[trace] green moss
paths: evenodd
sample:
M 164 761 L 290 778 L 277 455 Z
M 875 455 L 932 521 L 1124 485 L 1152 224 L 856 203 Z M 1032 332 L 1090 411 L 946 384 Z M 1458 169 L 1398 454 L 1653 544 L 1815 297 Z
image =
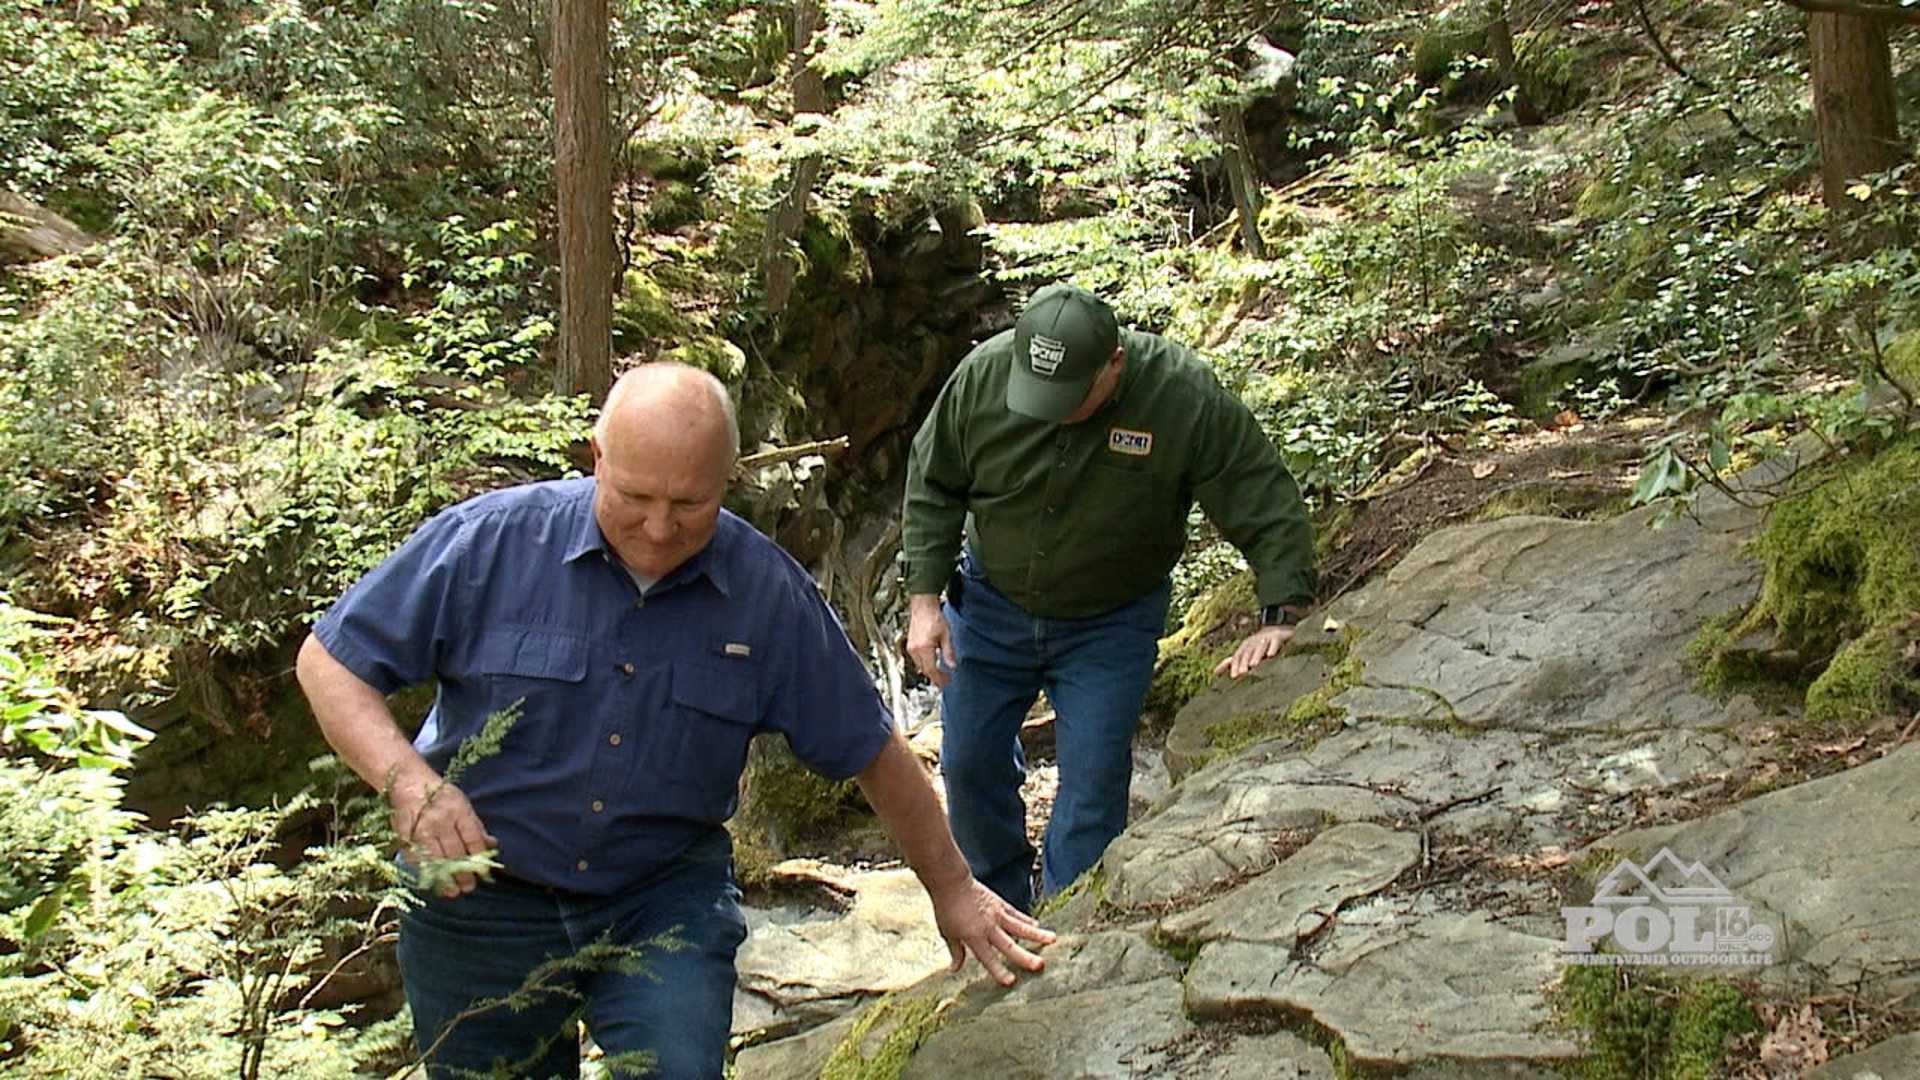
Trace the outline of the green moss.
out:
M 1213 682 L 1215 668 L 1238 644 L 1230 635 L 1223 641 L 1217 633 L 1236 614 L 1249 611 L 1256 605 L 1253 574 L 1243 571 L 1194 599 L 1186 608 L 1179 628 L 1160 642 L 1158 667 L 1143 708 L 1148 715 L 1169 719 Z
M 1554 30 L 1519 32 L 1514 36 L 1514 55 L 1516 75 L 1534 105 L 1549 116 L 1564 112 L 1578 105 L 1587 95 L 1588 89 L 1580 74 L 1582 61 L 1578 51 L 1570 46 Z
M 1205 757 L 1194 764 L 1196 768 L 1262 741 L 1286 734 L 1312 731 L 1339 723 L 1346 715 L 1345 710 L 1332 704 L 1333 699 L 1359 682 L 1364 672 L 1364 662 L 1355 654 L 1353 646 L 1358 640 L 1358 633 L 1349 628 L 1335 643 L 1310 647 L 1322 654 L 1331 666 L 1318 688 L 1294 701 L 1285 712 L 1265 711 L 1237 715 L 1203 728 L 1209 748 Z
M 1345 718 L 1345 710 L 1332 704 L 1333 699 L 1360 682 L 1365 665 L 1354 652 L 1353 646 L 1359 640 L 1356 632 L 1348 631 L 1337 646 L 1330 646 L 1328 659 L 1334 663 L 1326 678 L 1317 690 L 1296 700 L 1285 713 L 1284 722 L 1288 727 L 1301 728 Z
M 1530 484 L 1496 494 L 1476 507 L 1468 517 L 1468 521 L 1489 521 L 1518 516 L 1535 516 L 1582 520 L 1602 520 L 1616 516 L 1630 508 L 1631 494 L 1613 498 L 1598 497 L 1590 490 L 1571 489 L 1550 484 Z
M 1591 848 L 1576 861 L 1573 867 L 1574 872 L 1582 881 L 1596 882 L 1615 868 L 1627 852 L 1602 846 L 1596 846 Z
M 783 740 L 761 737 L 752 743 L 740 809 L 733 826 L 736 843 L 736 872 L 744 886 L 765 885 L 768 867 L 784 859 L 819 849 L 820 845 L 864 823 L 869 816 L 863 796 L 854 780 L 830 781 L 807 769 L 793 755 Z
M 621 288 L 613 300 L 612 330 L 616 351 L 626 353 L 638 351 L 647 341 L 677 337 L 687 330 L 687 322 L 679 313 L 674 296 L 654 275 L 642 269 L 628 269 L 622 277 Z
M 1920 397 L 1920 331 L 1910 331 L 1899 335 L 1884 348 L 1883 357 L 1887 374 L 1912 396 Z
M 1143 712 L 1156 717 L 1171 718 L 1194 697 L 1207 688 L 1215 678 L 1214 669 L 1231 650 L 1217 647 L 1210 649 L 1193 646 L 1186 646 L 1169 652 L 1163 647 L 1162 659 L 1143 705 Z
M 1914 626 L 1909 622 L 1894 626 L 1876 628 L 1842 647 L 1808 688 L 1805 700 L 1805 717 L 1809 724 L 1822 729 L 1854 730 L 1865 727 L 1894 708 L 1897 693 L 1915 686 L 1902 657 Z
M 1215 756 L 1230 753 L 1278 734 L 1285 729 L 1283 712 L 1274 710 L 1239 714 L 1206 726 L 1203 730 Z
M 1153 946 L 1174 959 L 1184 968 L 1189 967 L 1197 957 L 1202 945 L 1199 940 L 1175 935 L 1157 925 L 1148 933 L 1148 940 Z
M 1754 633 L 1772 637 L 1771 655 L 1796 658 L 1812 680 L 1805 686 L 1807 723 L 1819 728 L 1854 728 L 1884 715 L 1920 689 L 1900 653 L 1920 605 L 1920 484 L 1920 436 L 1908 435 L 1874 454 L 1855 455 L 1812 474 L 1802 492 L 1775 505 L 1765 530 L 1748 548 L 1766 567 L 1760 597 L 1739 619 L 1706 624 L 1692 646 L 1706 682 L 1722 685 L 1783 674 L 1733 644 Z
M 820 1074 L 821 1080 L 896 1080 L 921 1045 L 944 1025 L 942 999 L 936 994 L 903 997 L 889 995 L 876 1002 L 865 1011 L 850 1033 L 831 1053 Z M 884 1022 L 890 1028 L 871 1051 L 866 1049 L 870 1034 Z
M 1457 62 L 1470 57 L 1487 53 L 1486 29 L 1483 20 L 1449 18 L 1435 22 L 1417 38 L 1413 45 L 1411 63 L 1413 73 L 1422 83 L 1438 86 L 1447 80 Z
M 736 385 L 746 376 L 746 357 L 744 351 L 723 336 L 701 333 L 661 353 L 659 359 L 680 361 L 708 372 L 725 384 Z
M 1581 1037 L 1588 1055 L 1574 1066 L 1575 1074 L 1588 1080 L 1707 1080 L 1717 1074 L 1727 1041 L 1733 1036 L 1759 1030 L 1759 1021 L 1742 991 L 1720 979 L 1680 980 L 1649 969 L 1594 966 L 1568 967 L 1549 996 L 1558 1021 Z
M 1091 895 L 1097 904 L 1104 901 L 1105 874 L 1101 864 L 1096 864 L 1063 890 L 1046 898 L 1036 906 L 1034 913 L 1036 919 L 1043 919 L 1061 910 L 1082 895 Z
M 843 215 L 831 213 L 809 215 L 802 226 L 796 245 L 803 258 L 801 276 L 822 285 L 831 280 L 864 285 L 871 281 L 872 273 L 865 245 L 854 235 L 851 225 Z

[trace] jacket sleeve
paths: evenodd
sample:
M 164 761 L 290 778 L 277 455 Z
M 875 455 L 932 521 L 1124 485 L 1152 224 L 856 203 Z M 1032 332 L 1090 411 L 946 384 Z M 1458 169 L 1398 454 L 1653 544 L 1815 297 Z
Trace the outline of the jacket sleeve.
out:
M 1199 430 L 1194 483 L 1195 496 L 1212 524 L 1243 554 L 1256 577 L 1259 604 L 1311 604 L 1318 587 L 1311 525 L 1297 485 L 1280 455 L 1245 404 L 1215 381 Z
M 973 353 L 968 356 L 944 386 L 911 444 L 903 509 L 902 547 L 908 593 L 940 593 L 950 578 L 961 547 L 972 477 L 966 450 L 967 413 L 971 405 L 965 386 Z

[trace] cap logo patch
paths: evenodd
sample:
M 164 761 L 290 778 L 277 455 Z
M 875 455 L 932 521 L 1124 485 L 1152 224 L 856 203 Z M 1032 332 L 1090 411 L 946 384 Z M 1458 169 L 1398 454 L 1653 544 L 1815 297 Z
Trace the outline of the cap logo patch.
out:
M 1034 373 L 1044 377 L 1051 377 L 1065 359 L 1067 348 L 1066 343 L 1060 340 L 1034 333 L 1028 341 L 1029 362 Z
M 1153 434 L 1149 432 L 1117 428 L 1110 429 L 1109 448 L 1111 452 L 1135 456 L 1148 456 L 1152 452 Z

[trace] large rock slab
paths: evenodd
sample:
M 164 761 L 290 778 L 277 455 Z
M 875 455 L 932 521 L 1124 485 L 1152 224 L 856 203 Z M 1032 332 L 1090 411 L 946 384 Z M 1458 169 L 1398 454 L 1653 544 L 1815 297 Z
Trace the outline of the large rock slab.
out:
M 733 1029 L 736 1034 L 752 1032 L 788 1033 L 833 1018 L 871 997 L 914 985 L 950 963 L 950 953 L 937 931 L 930 902 L 912 872 L 902 869 L 847 876 L 845 884 L 858 889 L 849 911 L 839 912 L 800 907 L 747 911 L 749 938 L 738 953 Z
M 1803 1080 L 1902 1080 L 1920 1076 L 1920 1033 L 1913 1033 L 1886 1040 L 1859 1052 L 1840 1057 L 1805 1074 Z
M 992 1007 L 976 1022 L 947 1027 L 930 1037 L 901 1074 L 901 1080 L 1127 1080 L 1144 1075 L 1158 1075 L 1156 1069 L 1167 1061 L 1170 1046 L 1194 1030 L 1180 1007 L 1178 979 L 1168 979 L 1053 997 L 1019 1006 L 1017 1020 L 1010 1015 L 995 1017 Z
M 1356 719 L 1407 720 L 1542 731 L 1634 731 L 1707 726 L 1721 721 L 1722 706 L 1694 691 L 1694 678 L 1684 665 L 1684 647 L 1704 618 L 1747 604 L 1758 590 L 1759 569 L 1736 554 L 1752 523 L 1747 518 L 1687 519 L 1653 530 L 1651 509 L 1599 523 L 1522 516 L 1446 529 L 1426 539 L 1384 577 L 1329 612 L 1361 632 L 1355 653 L 1365 666 L 1361 682 L 1332 701 Z
M 1748 748 L 1722 732 L 1693 729 L 1647 733 L 1628 746 L 1615 736 L 1593 733 L 1565 737 L 1527 731 L 1461 731 L 1396 724 L 1354 724 L 1304 750 L 1277 739 L 1189 776 L 1156 815 L 1135 825 L 1113 843 L 1103 859 L 1107 902 L 1128 909 L 1146 909 L 1197 897 L 1227 881 L 1265 871 L 1276 862 L 1275 847 L 1285 833 L 1352 821 L 1407 822 L 1479 837 L 1504 836 L 1517 848 L 1566 844 L 1589 835 L 1631 793 L 1654 792 L 1732 772 L 1747 760 Z
M 1180 963 L 1140 935 L 1121 930 L 1086 934 L 1063 934 L 1042 952 L 1048 964 L 1043 974 L 1022 977 L 1013 988 L 1004 988 L 985 977 L 972 961 L 963 974 L 939 973 L 897 992 L 898 997 L 931 998 L 941 1002 L 941 1024 L 959 1027 L 988 1016 L 994 1024 L 1039 1003 L 1071 998 L 1090 1011 L 1136 998 L 1091 997 L 1114 989 L 1152 983 L 1167 990 L 1163 996 L 1177 1007 Z M 852 1035 L 861 1014 L 849 1013 L 796 1035 L 743 1050 L 736 1059 L 736 1080 L 787 1080 L 818 1076 L 837 1046 Z M 885 1018 L 866 1035 L 866 1042 L 876 1044 L 892 1030 Z M 1187 1026 L 1173 1024 L 1165 1032 L 1170 1039 L 1189 1030 Z
M 1824 989 L 1897 996 L 1920 992 L 1920 817 L 1920 744 L 1909 744 L 1880 759 L 1828 777 L 1771 792 L 1692 822 L 1616 834 L 1600 842 L 1648 861 L 1665 848 L 1684 864 L 1699 863 L 1760 919 L 1768 919 L 1777 936 L 1772 950 L 1784 976 L 1813 977 Z
M 1196 908 L 1162 920 L 1162 930 L 1176 938 L 1204 942 L 1223 938 L 1289 946 L 1326 928 L 1343 905 L 1382 890 L 1420 859 L 1421 845 L 1419 836 L 1366 823 L 1353 823 L 1330 827 L 1273 869 Z
M 1545 1030 L 1550 1017 L 1542 991 L 1559 970 L 1559 941 L 1511 931 L 1478 915 L 1438 914 L 1404 923 L 1337 927 L 1330 940 L 1311 957 L 1299 959 L 1291 946 L 1224 940 L 1203 946 L 1185 981 L 1185 1003 L 1196 1019 L 1246 1014 L 1303 1015 L 1342 1038 L 1352 1061 L 1369 1067 L 1400 1068 L 1427 1061 L 1430 1067 L 1513 1069 L 1543 1066 L 1579 1056 L 1572 1041 Z

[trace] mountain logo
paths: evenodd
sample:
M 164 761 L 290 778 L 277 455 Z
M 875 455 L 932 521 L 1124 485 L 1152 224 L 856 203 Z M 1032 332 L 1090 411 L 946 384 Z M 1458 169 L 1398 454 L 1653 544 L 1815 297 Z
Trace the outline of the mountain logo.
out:
M 1769 925 L 1756 921 L 1751 908 L 1741 903 L 1732 891 L 1700 861 L 1687 863 L 1664 847 L 1642 866 L 1625 857 L 1597 883 L 1591 904 L 1561 909 L 1567 930 L 1561 957 L 1568 963 L 1592 965 L 1664 964 L 1673 965 L 1758 965 L 1771 963 L 1775 934 Z M 1610 937 L 1617 950 L 1601 951 L 1595 946 Z

